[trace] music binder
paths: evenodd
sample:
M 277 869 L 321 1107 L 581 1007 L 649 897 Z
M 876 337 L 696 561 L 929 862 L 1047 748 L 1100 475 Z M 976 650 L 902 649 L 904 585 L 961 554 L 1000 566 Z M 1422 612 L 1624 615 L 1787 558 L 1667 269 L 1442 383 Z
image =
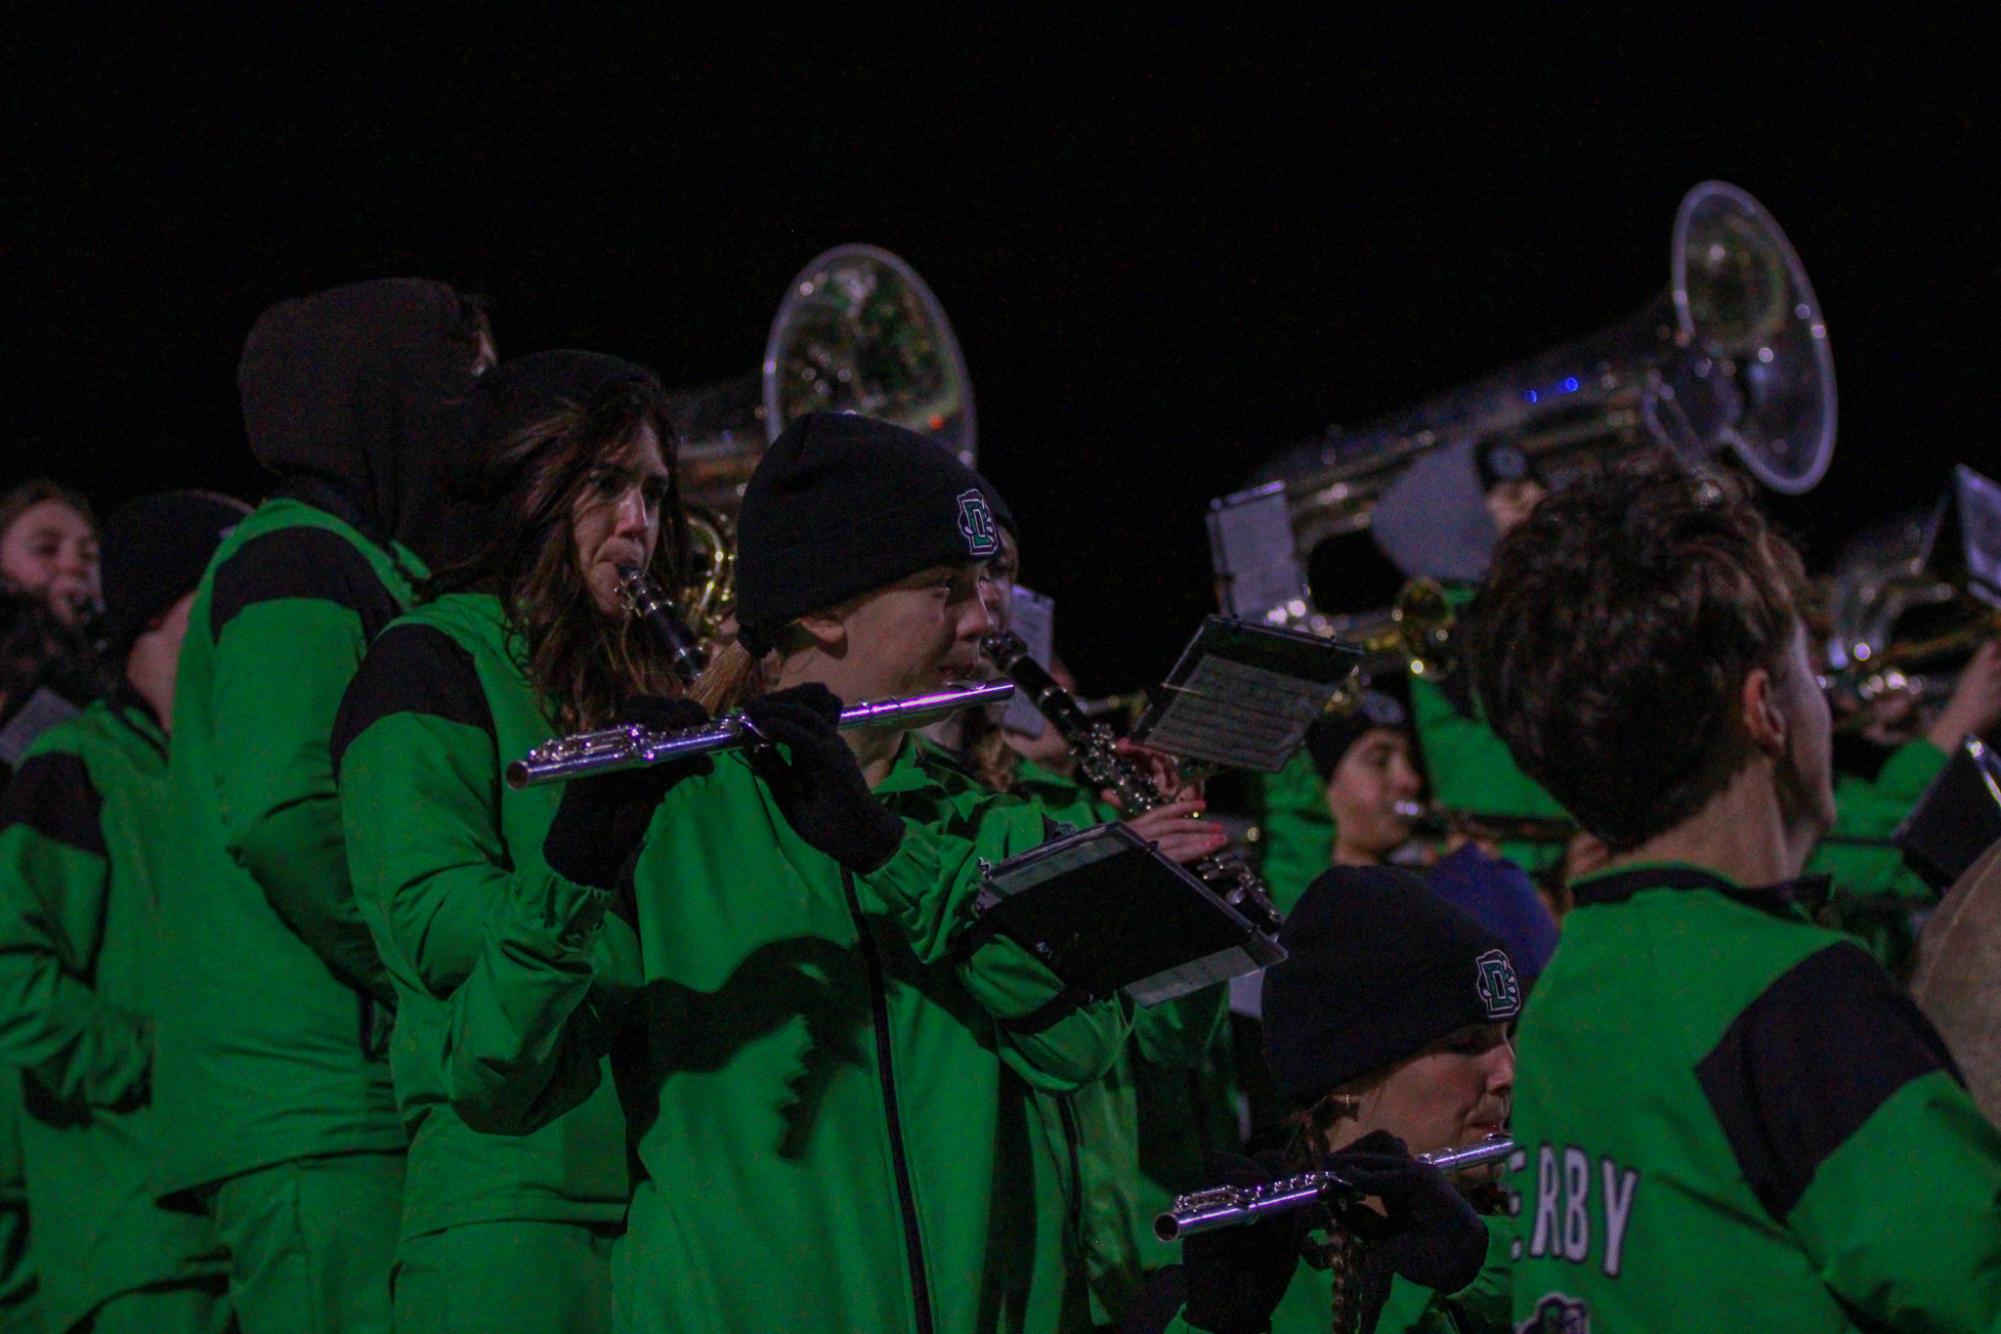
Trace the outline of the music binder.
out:
M 1141 1006 L 1152 1006 L 1265 967 L 1285 957 L 1285 951 L 1189 871 L 1163 857 L 1156 848 L 1125 825 L 1113 823 L 1057 838 L 1028 852 L 982 867 L 983 886 L 976 905 L 982 921 L 1034 953 L 1065 983 L 1097 999 L 1123 991 Z

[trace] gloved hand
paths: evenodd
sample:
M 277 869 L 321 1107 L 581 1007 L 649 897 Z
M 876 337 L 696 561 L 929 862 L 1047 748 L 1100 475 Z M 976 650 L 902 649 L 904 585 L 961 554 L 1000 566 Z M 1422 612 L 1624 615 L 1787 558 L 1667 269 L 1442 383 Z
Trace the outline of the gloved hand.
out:
M 823 685 L 811 683 L 756 697 L 744 709 L 747 726 L 770 745 L 755 747 L 751 753 L 752 766 L 769 788 L 783 816 L 803 840 L 856 874 L 872 874 L 893 856 L 903 837 L 903 821 L 874 798 L 856 759 L 837 731 L 842 701 Z M 790 752 L 789 763 L 775 748 L 780 744 Z
M 1188 1326 L 1215 1334 L 1264 1334 L 1299 1265 L 1302 1245 L 1311 1229 L 1327 1221 L 1325 1209 L 1311 1207 L 1287 1211 L 1247 1225 L 1189 1235 L 1182 1243 L 1182 1259 L 1187 1288 L 1184 1317 Z M 1224 1153 L 1210 1155 L 1208 1180 L 1235 1186 L 1257 1186 L 1290 1174 L 1280 1154 L 1266 1151 L 1255 1159 Z
M 625 866 L 636 857 L 654 809 L 673 786 L 687 778 L 712 772 L 714 762 L 706 756 L 694 756 L 670 763 L 570 780 L 543 844 L 544 857 L 550 868 L 571 881 L 602 889 L 612 889 Z M 693 701 L 641 695 L 626 702 L 616 718 L 620 725 L 632 723 L 657 731 L 679 731 L 709 722 L 707 711 Z
M 1472 1284 L 1486 1260 L 1488 1231 L 1477 1213 L 1443 1173 L 1412 1158 L 1401 1140 L 1379 1130 L 1340 1152 L 1325 1157 L 1320 1165 L 1349 1179 L 1361 1196 L 1379 1198 L 1385 1210 L 1380 1214 L 1360 1204 L 1342 1210 L 1341 1225 L 1367 1240 L 1369 1257 L 1409 1281 L 1450 1295 Z

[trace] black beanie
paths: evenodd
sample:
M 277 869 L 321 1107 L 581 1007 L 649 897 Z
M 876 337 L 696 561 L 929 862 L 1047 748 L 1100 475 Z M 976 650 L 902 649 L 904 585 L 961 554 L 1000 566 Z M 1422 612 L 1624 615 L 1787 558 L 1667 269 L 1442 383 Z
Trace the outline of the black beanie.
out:
M 989 559 L 999 552 L 998 526 L 1006 513 L 994 488 L 933 440 L 889 423 L 850 414 L 813 413 L 792 422 L 765 453 L 746 488 L 738 523 L 737 614 L 747 641 L 755 648 L 769 647 L 771 635 L 791 620 L 892 583 L 931 566 Z
M 1289 956 L 1265 973 L 1262 1006 L 1267 1061 L 1278 1091 L 1297 1107 L 1307 1108 L 1337 1087 L 1418 1054 L 1430 1044 L 1468 1025 L 1507 1021 L 1519 1012 L 1523 992 L 1501 941 L 1465 913 L 1432 893 L 1417 875 L 1394 866 L 1333 867 L 1308 886 L 1278 936 Z
M 1395 692 L 1372 687 L 1364 689 L 1356 708 L 1346 714 L 1322 716 L 1309 727 L 1305 745 L 1322 782 L 1329 782 L 1344 755 L 1369 731 L 1379 729 L 1409 731 L 1408 709 Z
M 99 548 L 108 645 L 112 661 L 120 662 L 150 621 L 196 587 L 222 539 L 250 510 L 242 503 L 212 492 L 182 491 L 145 496 L 123 506 L 105 523 Z

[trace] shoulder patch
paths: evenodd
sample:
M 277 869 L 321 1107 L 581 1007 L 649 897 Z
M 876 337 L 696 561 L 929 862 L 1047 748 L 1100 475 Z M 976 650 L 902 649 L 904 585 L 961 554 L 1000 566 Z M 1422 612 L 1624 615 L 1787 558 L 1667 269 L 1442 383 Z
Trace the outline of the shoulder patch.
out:
M 219 640 L 225 626 L 247 607 L 266 601 L 301 598 L 330 601 L 358 613 L 366 637 L 371 640 L 403 609 L 354 543 L 323 527 L 296 525 L 253 537 L 228 557 L 215 571 L 210 597 L 209 624 L 211 640 Z
M 0 830 L 20 824 L 45 837 L 97 856 L 107 855 L 101 823 L 102 798 L 92 782 L 86 762 L 77 754 L 61 751 L 48 751 L 28 757 L 14 774 L 0 800 Z
M 396 714 L 422 714 L 480 729 L 490 737 L 496 735 L 491 709 L 470 651 L 443 631 L 429 625 L 405 623 L 391 626 L 370 647 L 341 701 L 330 739 L 330 751 L 336 779 L 347 747 L 377 720 Z
M 1783 1222 L 1809 1186 L 1821 1162 L 1841 1147 L 1887 1099 L 1910 1081 L 1937 1070 L 1958 1073 L 1938 1032 L 1889 976 L 1861 947 L 1842 941 L 1818 951 L 1787 970 L 1738 1015 L 1713 1050 L 1697 1064 L 1696 1075 L 1747 1182 L 1773 1218 Z

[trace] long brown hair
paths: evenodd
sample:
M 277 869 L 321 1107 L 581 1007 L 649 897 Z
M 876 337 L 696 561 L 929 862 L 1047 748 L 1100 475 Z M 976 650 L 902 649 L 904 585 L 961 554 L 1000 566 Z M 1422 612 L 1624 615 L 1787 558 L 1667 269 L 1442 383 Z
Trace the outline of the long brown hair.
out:
M 653 427 L 671 478 L 661 506 L 660 534 L 647 573 L 665 589 L 677 589 L 686 563 L 686 529 L 681 510 L 675 456 L 677 440 L 667 417 L 665 394 L 651 377 L 614 381 L 581 405 L 562 401 L 547 415 L 522 426 L 498 444 L 485 467 L 490 484 L 497 481 L 505 498 L 460 521 L 482 524 L 486 532 L 473 554 L 427 581 L 425 597 L 461 589 L 489 590 L 499 597 L 508 622 L 511 652 L 532 683 L 553 727 L 564 733 L 594 729 L 612 722 L 622 701 L 635 694 L 673 695 L 681 692 L 665 651 L 633 617 L 606 617 L 597 610 L 575 555 L 571 515 L 603 465 L 630 450 L 642 425 Z

